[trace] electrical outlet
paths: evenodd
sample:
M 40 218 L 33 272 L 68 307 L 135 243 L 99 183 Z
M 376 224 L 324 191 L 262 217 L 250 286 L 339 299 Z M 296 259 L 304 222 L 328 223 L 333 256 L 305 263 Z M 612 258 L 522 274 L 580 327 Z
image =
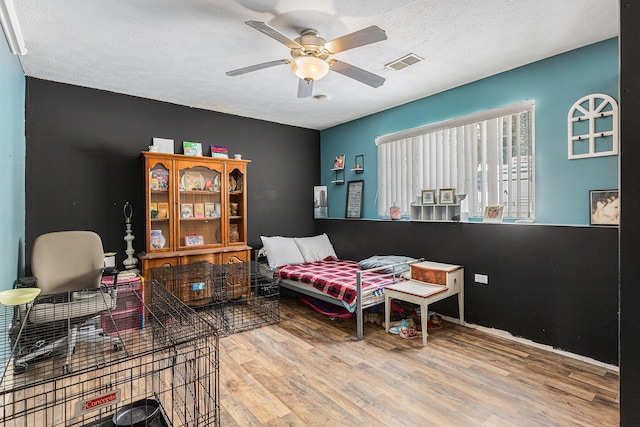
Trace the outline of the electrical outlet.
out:
M 475 274 L 475 282 L 478 283 L 488 285 L 488 276 L 483 274 Z

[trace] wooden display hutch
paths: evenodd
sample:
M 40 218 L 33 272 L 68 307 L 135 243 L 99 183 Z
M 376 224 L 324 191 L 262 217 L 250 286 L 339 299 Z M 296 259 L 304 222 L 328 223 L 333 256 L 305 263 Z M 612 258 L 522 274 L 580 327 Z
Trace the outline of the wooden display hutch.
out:
M 151 284 L 151 269 L 163 266 L 175 266 L 188 264 L 198 261 L 206 261 L 217 264 L 250 260 L 250 248 L 247 244 L 246 195 L 246 171 L 248 160 L 198 157 L 142 151 L 145 175 L 145 245 L 146 251 L 137 255 L 141 262 L 142 274 L 146 279 L 145 287 Z M 248 287 L 237 292 L 238 296 L 247 296 Z

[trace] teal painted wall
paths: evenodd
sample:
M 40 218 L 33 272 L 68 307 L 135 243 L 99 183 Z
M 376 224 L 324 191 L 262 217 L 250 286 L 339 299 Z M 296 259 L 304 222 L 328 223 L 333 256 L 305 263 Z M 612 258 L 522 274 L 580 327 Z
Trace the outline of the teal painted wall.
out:
M 589 224 L 588 193 L 590 189 L 618 189 L 618 156 L 573 160 L 567 160 L 567 114 L 573 103 L 589 93 L 604 93 L 618 100 L 618 39 L 614 38 L 521 67 L 322 131 L 321 136 L 321 182 L 328 187 L 329 217 L 344 218 L 346 194 L 346 185 L 330 184 L 335 175 L 331 170 L 335 155 L 346 154 L 345 181 L 365 179 L 363 218 L 377 218 L 377 149 L 374 142 L 378 136 L 528 100 L 535 100 L 536 223 L 583 225 Z M 349 170 L 358 154 L 365 154 L 365 173 L 357 175 Z
M 25 199 L 25 78 L 18 57 L 11 54 L 4 38 L 0 36 L 0 180 L 3 184 L 3 189 L 0 193 L 0 205 L 2 209 L 0 220 L 0 290 L 10 289 L 17 278 L 23 274 L 24 266 Z

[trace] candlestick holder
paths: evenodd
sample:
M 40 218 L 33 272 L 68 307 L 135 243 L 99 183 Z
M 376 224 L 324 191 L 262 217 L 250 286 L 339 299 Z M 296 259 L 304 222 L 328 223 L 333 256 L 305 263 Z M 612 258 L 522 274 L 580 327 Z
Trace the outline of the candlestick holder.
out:
M 126 225 L 126 234 L 124 239 L 127 243 L 127 247 L 125 251 L 127 258 L 123 262 L 125 269 L 133 273 L 139 274 L 140 270 L 136 268 L 138 262 L 138 258 L 132 257 L 135 252 L 132 241 L 136 238 L 132 233 L 131 216 L 132 218 L 132 208 L 129 202 L 126 202 L 123 209 Z

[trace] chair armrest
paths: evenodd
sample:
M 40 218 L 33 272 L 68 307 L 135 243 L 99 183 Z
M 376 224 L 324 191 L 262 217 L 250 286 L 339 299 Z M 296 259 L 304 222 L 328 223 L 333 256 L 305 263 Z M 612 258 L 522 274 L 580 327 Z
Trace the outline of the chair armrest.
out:
M 34 276 L 26 276 L 28 277 L 19 278 L 17 284 L 16 283 L 16 288 L 32 288 L 36 287 L 37 283 L 37 278 Z

